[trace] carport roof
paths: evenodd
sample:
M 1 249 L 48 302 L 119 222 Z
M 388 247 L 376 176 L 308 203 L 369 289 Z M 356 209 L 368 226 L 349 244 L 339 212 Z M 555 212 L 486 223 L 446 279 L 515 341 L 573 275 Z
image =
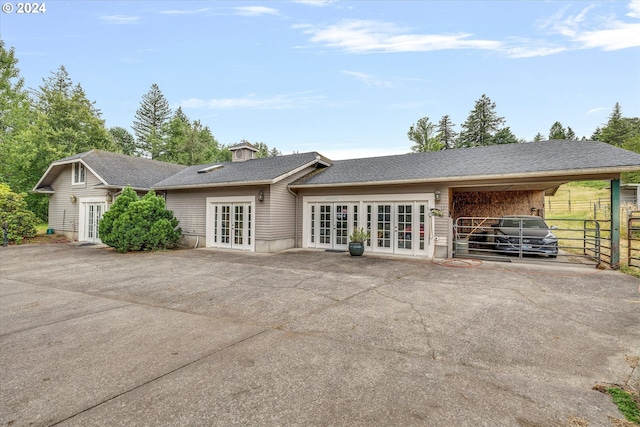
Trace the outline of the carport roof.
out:
M 289 185 L 294 188 L 422 182 L 465 181 L 487 179 L 529 178 L 568 175 L 618 174 L 622 172 L 640 170 L 640 154 L 621 149 L 606 143 L 594 141 L 561 141 L 553 140 L 549 141 L 444 150 L 442 151 L 334 161 L 332 166 L 301 178 Z

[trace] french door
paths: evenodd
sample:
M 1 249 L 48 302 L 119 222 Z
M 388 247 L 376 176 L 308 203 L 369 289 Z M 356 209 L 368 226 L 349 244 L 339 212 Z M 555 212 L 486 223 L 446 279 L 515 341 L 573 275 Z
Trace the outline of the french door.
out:
M 367 217 L 367 227 L 371 232 L 371 240 L 368 244 L 374 252 L 417 255 L 426 254 L 428 234 L 429 226 L 427 210 L 427 204 L 423 202 L 398 202 L 394 203 L 374 203 L 366 205 Z
M 211 237 L 212 241 L 208 246 L 246 250 L 250 250 L 252 243 L 252 225 L 253 219 L 252 204 L 248 202 L 242 203 L 213 203 L 210 209 L 211 215 L 210 219 L 212 231 Z
M 343 250 L 348 249 L 349 238 L 354 222 L 357 224 L 357 206 L 352 204 L 338 203 L 320 203 L 311 205 L 311 231 L 310 236 L 311 242 L 314 247 L 330 249 Z
M 350 233 L 357 228 L 363 228 L 370 233 L 365 245 L 367 251 L 381 253 L 410 255 L 415 256 L 432 256 L 435 241 L 433 232 L 434 220 L 430 215 L 430 208 L 433 204 L 434 196 L 426 193 L 406 195 L 355 195 L 333 196 L 336 200 L 329 201 L 325 196 L 306 196 L 303 202 L 304 225 L 303 234 L 304 247 L 346 250 L 348 246 Z
M 102 217 L 108 205 L 104 202 L 81 202 L 80 212 L 81 218 L 81 223 L 78 231 L 80 231 L 80 237 L 78 240 L 85 242 L 98 243 L 102 243 L 98 229 Z

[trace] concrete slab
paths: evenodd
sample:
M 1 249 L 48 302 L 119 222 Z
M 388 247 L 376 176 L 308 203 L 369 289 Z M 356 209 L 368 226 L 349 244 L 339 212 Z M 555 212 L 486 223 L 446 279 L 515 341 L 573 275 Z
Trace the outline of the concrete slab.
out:
M 271 255 L 198 250 L 122 255 L 105 248 L 54 245 L 11 247 L 0 251 L 0 425 L 294 425 L 565 426 L 576 420 L 591 426 L 610 425 L 610 417 L 623 418 L 609 397 L 591 389 L 597 383 L 639 383 L 632 359 L 640 354 L 640 298 L 637 279 L 619 273 L 578 266 L 489 263 L 476 260 L 435 261 L 377 257 L 350 258 L 347 254 L 297 250 Z

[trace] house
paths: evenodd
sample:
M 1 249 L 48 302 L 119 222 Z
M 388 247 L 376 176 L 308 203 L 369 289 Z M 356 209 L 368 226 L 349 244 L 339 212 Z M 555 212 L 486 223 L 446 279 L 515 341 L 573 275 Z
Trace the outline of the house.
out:
M 370 252 L 428 257 L 447 257 L 451 252 L 454 219 L 468 216 L 498 216 L 506 214 L 544 214 L 544 196 L 555 192 L 560 184 L 575 180 L 612 179 L 612 193 L 619 193 L 621 172 L 640 170 L 640 155 L 600 142 L 568 141 L 534 142 L 369 158 L 332 161 L 316 152 L 303 153 L 267 158 L 255 158 L 256 148 L 246 142 L 231 148 L 234 161 L 186 167 L 91 150 L 53 163 L 33 190 L 50 194 L 50 227 L 57 231 L 77 233 L 78 240 L 96 240 L 94 222 L 109 205 L 110 198 L 128 184 L 141 191 L 151 188 L 165 197 L 167 206 L 180 221 L 185 244 L 194 247 L 212 247 L 261 252 L 275 252 L 294 247 L 342 250 L 347 249 L 349 233 L 356 227 L 363 227 L 372 233 L 366 249 Z M 82 165 L 85 169 L 84 184 L 79 183 Z M 78 199 L 71 203 L 71 194 Z
M 156 161 L 97 150 L 92 150 L 87 152 L 64 158 L 51 164 L 34 188 L 33 192 L 47 194 L 49 198 L 49 215 L 48 226 L 56 232 L 64 234 L 74 240 L 90 242 L 100 242 L 97 227 L 101 215 L 108 209 L 114 198 L 125 186 L 130 186 L 141 194 L 150 190 L 153 184 L 182 170 L 185 166 Z

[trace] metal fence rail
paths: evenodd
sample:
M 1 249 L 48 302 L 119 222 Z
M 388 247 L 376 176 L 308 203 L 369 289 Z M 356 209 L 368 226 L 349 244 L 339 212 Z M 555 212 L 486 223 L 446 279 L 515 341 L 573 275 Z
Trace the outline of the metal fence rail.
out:
M 627 247 L 628 251 L 627 258 L 628 258 L 627 262 L 629 267 L 640 268 L 640 216 L 634 216 L 633 214 L 637 214 L 640 215 L 640 212 L 634 212 L 629 217 L 627 223 Z
M 509 222 L 497 217 L 460 217 L 454 223 L 455 244 L 454 257 L 477 257 L 503 259 L 511 257 L 529 258 L 542 256 L 564 262 L 582 263 L 586 260 L 590 262 L 610 264 L 611 245 L 610 220 L 556 219 L 546 221 L 550 228 L 531 227 L 526 218 L 511 218 Z

